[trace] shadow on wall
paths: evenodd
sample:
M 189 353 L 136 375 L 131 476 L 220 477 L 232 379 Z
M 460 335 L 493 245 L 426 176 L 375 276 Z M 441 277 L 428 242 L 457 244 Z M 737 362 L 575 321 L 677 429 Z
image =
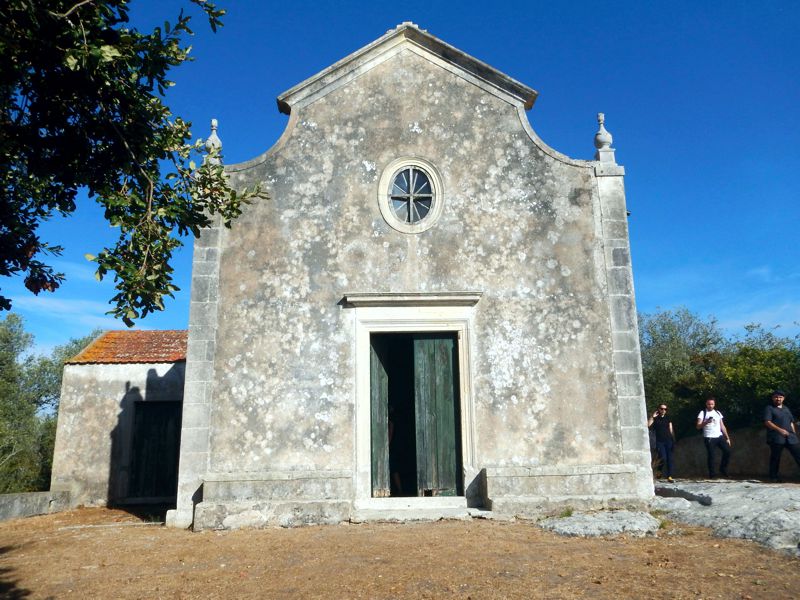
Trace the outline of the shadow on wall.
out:
M 174 365 L 161 377 L 153 367 L 147 371 L 144 394 L 139 386 L 132 385 L 130 381 L 125 383 L 125 392 L 119 401 L 119 411 L 116 424 L 110 434 L 111 444 L 108 487 L 108 505 L 123 504 L 174 503 L 177 486 L 177 473 L 184 377 L 184 363 Z
M 728 472 L 731 477 L 766 479 L 768 475 L 769 448 L 766 442 L 766 434 L 763 425 L 750 428 L 730 431 L 732 441 L 731 456 Z M 685 478 L 706 478 L 708 474 L 706 458 L 706 451 L 702 436 L 698 434 L 678 441 L 674 453 L 674 476 Z M 800 481 L 800 469 L 788 452 L 784 451 L 781 461 L 780 473 L 781 479 Z M 721 458 L 718 451 L 717 462 Z
M 132 386 L 129 380 L 125 385 L 125 393 L 119 401 L 120 410 L 117 419 L 117 423 L 110 433 L 111 441 L 108 492 L 108 504 L 111 505 L 124 499 L 127 493 L 129 470 L 132 430 L 134 403 L 144 401 L 143 397 L 138 386 Z
M 17 581 L 13 577 L 13 569 L 4 567 L 0 567 L 0 598 L 11 600 L 16 600 L 31 597 L 31 591 L 27 589 L 22 588 L 17 585 Z M 9 546 L 4 546 L 0 548 L 0 557 L 16 548 Z

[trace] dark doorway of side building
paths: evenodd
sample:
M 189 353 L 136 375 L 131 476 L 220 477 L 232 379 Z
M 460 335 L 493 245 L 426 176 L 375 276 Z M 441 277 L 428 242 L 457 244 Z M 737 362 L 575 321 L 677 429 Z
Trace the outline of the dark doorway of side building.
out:
M 463 496 L 458 359 L 458 334 L 454 332 L 426 332 L 422 333 L 371 333 L 370 365 L 372 497 L 424 496 Z
M 149 402 L 134 402 L 131 466 L 128 495 L 129 502 L 174 504 L 177 491 L 182 406 L 181 402 L 169 401 Z

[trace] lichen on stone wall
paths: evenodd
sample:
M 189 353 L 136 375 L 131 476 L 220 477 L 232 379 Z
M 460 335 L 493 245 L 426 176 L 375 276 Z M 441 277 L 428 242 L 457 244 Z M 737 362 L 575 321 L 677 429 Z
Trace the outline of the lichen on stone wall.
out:
M 351 468 L 353 459 L 354 369 L 352 316 L 338 304 L 345 292 L 401 292 L 477 290 L 484 294 L 475 311 L 471 375 L 479 462 L 488 465 L 527 465 L 588 460 L 600 463 L 617 460 L 618 448 L 607 408 L 614 398 L 608 309 L 597 262 L 596 192 L 590 168 L 554 159 L 522 128 L 516 106 L 406 49 L 299 110 L 294 128 L 275 152 L 235 173 L 237 183 L 265 183 L 272 199 L 249 206 L 226 238 L 222 253 L 211 462 L 214 469 L 249 470 L 290 467 Z M 405 234 L 389 227 L 380 215 L 378 181 L 387 164 L 401 157 L 421 157 L 433 163 L 442 175 L 444 211 L 435 226 L 421 234 Z

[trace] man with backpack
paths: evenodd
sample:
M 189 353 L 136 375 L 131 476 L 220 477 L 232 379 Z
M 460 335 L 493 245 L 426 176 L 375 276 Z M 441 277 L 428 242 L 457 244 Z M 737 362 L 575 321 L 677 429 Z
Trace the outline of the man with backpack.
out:
M 721 450 L 722 456 L 719 471 L 723 477 L 728 477 L 727 470 L 731 452 L 731 440 L 723 421 L 723 415 L 715 409 L 715 397 L 710 397 L 706 400 L 705 409 L 698 414 L 696 428 L 702 430 L 707 453 L 707 463 L 709 476 L 712 480 L 716 477 L 715 466 L 717 449 Z

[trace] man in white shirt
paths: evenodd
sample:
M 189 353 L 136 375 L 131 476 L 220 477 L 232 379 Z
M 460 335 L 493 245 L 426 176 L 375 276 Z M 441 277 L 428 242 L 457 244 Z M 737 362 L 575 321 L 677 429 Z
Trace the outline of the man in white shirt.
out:
M 715 467 L 716 449 L 721 450 L 722 456 L 719 472 L 723 477 L 727 477 L 727 469 L 730 457 L 731 440 L 723 421 L 723 415 L 715 409 L 715 398 L 710 397 L 706 400 L 705 409 L 698 414 L 696 428 L 703 431 L 703 437 L 707 452 L 707 462 L 710 479 L 716 478 Z

